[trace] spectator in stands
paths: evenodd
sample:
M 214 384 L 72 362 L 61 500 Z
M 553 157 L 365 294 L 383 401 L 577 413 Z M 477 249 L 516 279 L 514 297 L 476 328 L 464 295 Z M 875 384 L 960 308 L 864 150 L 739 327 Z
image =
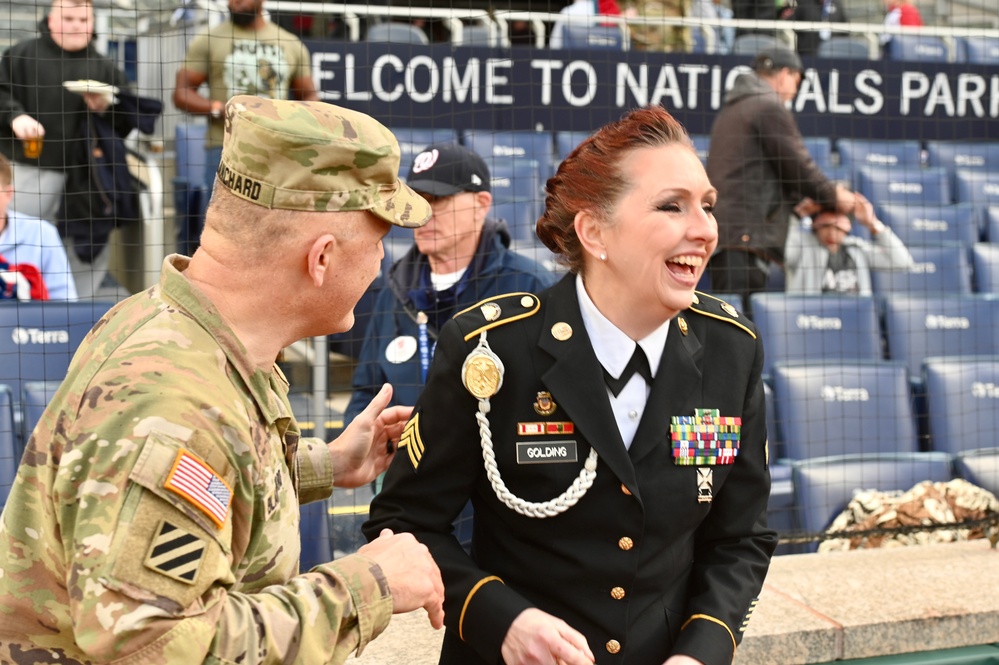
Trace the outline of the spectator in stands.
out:
M 125 300 L 93 329 L 77 352 L 62 383 L 31 436 L 0 525 L 0 663 L 13 663 L 42 652 L 60 662 L 215 663 L 341 663 L 384 630 L 392 615 L 425 608 L 434 627 L 442 627 L 443 584 L 429 552 L 409 535 L 384 532 L 358 552 L 300 572 L 299 504 L 328 498 L 333 488 L 362 486 L 387 467 L 411 409 L 386 407 L 392 392 L 389 386 L 332 442 L 302 436 L 288 401 L 288 383 L 274 364 L 281 350 L 300 339 L 350 327 L 353 305 L 379 269 L 383 238 L 391 224 L 418 228 L 431 216 L 428 204 L 398 180 L 399 146 L 389 131 L 367 115 L 323 103 L 299 103 L 242 96 L 229 100 L 220 177 L 209 208 L 203 243 L 191 258 L 173 254 L 164 262 L 159 285 Z M 303 149 L 310 153 L 312 168 L 299 162 Z
M 406 254 L 393 263 L 375 300 L 353 379 L 353 392 L 345 414 L 345 422 L 350 422 L 387 383 L 393 384 L 393 404 L 413 405 L 423 388 L 441 327 L 450 317 L 485 298 L 509 292 L 537 292 L 553 284 L 554 276 L 540 264 L 509 249 L 511 238 L 504 223 L 488 219 L 491 203 L 490 173 L 484 160 L 472 150 L 456 144 L 432 145 L 413 159 L 406 183 L 430 202 L 433 214 L 427 225 L 414 231 L 414 243 Z
M 264 0 L 228 0 L 230 20 L 201 33 L 191 42 L 183 66 L 177 71 L 173 99 L 176 108 L 189 113 L 208 117 L 207 156 L 204 182 L 207 191 L 211 192 L 221 154 L 224 130 L 223 110 L 227 99 L 235 95 L 253 95 L 273 99 L 294 99 L 313 102 L 319 99 L 311 73 L 311 59 L 307 48 L 296 36 L 273 23 L 264 16 Z M 208 96 L 202 96 L 197 89 L 207 82 Z
M 777 20 L 779 10 L 783 3 L 777 3 L 773 0 L 731 0 L 734 19 L 763 20 Z M 743 28 L 737 28 L 736 35 L 759 33 L 774 35 L 774 30 L 762 30 Z
M 909 270 L 913 264 L 913 258 L 900 239 L 876 217 L 870 200 L 857 192 L 853 215 L 856 221 L 865 227 L 871 235 L 871 242 L 850 233 L 852 226 L 849 216 L 834 210 L 822 210 L 811 200 L 798 205 L 798 212 L 804 214 L 801 221 L 793 217 L 789 230 L 785 250 L 786 290 L 789 294 L 815 295 L 828 293 L 864 295 L 872 295 L 871 270 Z
M 690 26 L 667 26 L 663 24 L 647 24 L 631 23 L 630 27 L 631 43 L 634 50 L 687 53 L 693 50 L 693 39 Z M 669 17 L 679 18 L 690 17 L 692 12 L 692 0 L 629 0 L 625 9 L 626 15 L 654 19 Z
M 20 42 L 6 52 L 0 65 L 0 151 L 14 163 L 14 197 L 10 207 L 19 212 L 45 220 L 56 220 L 64 240 L 80 297 L 91 297 L 107 272 L 110 257 L 109 234 L 113 226 L 97 229 L 89 216 L 67 211 L 65 193 L 85 195 L 93 189 L 88 140 L 82 129 L 90 114 L 110 115 L 116 131 L 125 132 L 126 115 L 115 113 L 110 86 L 128 90 L 127 77 L 110 59 L 99 53 L 93 45 L 94 15 L 91 0 L 53 0 L 48 16 L 40 24 L 40 36 Z M 63 82 L 84 81 L 82 94 L 65 89 Z
M 711 211 L 716 194 L 684 129 L 660 105 L 638 109 L 596 131 L 569 154 L 547 184 L 546 208 L 537 225 L 540 239 L 569 269 L 570 275 L 536 296 L 517 293 L 499 296 L 461 312 L 445 325 L 427 383 L 399 445 L 407 449 L 392 462 L 363 530 L 370 539 L 383 528 L 411 532 L 431 549 L 444 577 L 446 630 L 440 661 L 443 665 L 636 663 L 643 665 L 730 664 L 748 612 L 762 585 L 777 538 L 765 525 L 770 483 L 767 467 L 762 344 L 753 326 L 716 299 L 695 297 L 694 289 L 718 237 Z M 452 534 L 451 520 L 470 498 L 476 511 L 470 555 Z M 693 444 L 694 432 L 722 432 L 732 433 L 731 447 Z
M 734 18 L 733 10 L 722 0 L 695 0 L 692 7 L 691 16 L 696 18 L 719 19 L 730 19 Z M 735 28 L 729 27 L 718 28 L 714 28 L 716 39 L 716 52 L 724 54 L 731 52 L 736 32 Z
M 566 24 L 577 24 L 586 17 L 597 15 L 607 15 L 612 16 L 621 15 L 622 11 L 617 0 L 573 0 L 570 4 L 562 8 L 559 12 L 561 16 L 553 24 L 549 39 L 549 48 L 558 49 L 563 48 L 564 39 L 563 28 Z
M 77 292 L 64 247 L 57 230 L 50 222 L 14 211 L 9 205 L 13 197 L 12 170 L 10 162 L 0 154 L 0 299 L 33 300 L 77 300 Z
M 771 270 L 780 270 L 790 217 L 796 204 L 804 197 L 812 198 L 823 207 L 845 213 L 852 211 L 854 196 L 847 187 L 829 180 L 815 163 L 805 146 L 793 116 L 788 106 L 795 96 L 802 76 L 802 63 L 797 54 L 783 47 L 763 49 L 752 60 L 752 71 L 737 78 L 713 124 L 707 166 L 708 177 L 720 192 L 715 214 L 719 227 L 718 250 L 708 265 L 713 292 L 740 295 L 747 306 L 752 293 L 765 290 Z
M 849 20 L 839 0 L 795 0 L 783 8 L 780 19 L 807 22 L 845 23 Z M 826 41 L 832 36 L 832 32 L 828 30 L 813 31 L 807 30 L 796 31 L 796 50 L 801 55 L 815 55 L 821 42 Z
M 884 0 L 884 4 L 886 11 L 884 22 L 886 27 L 920 27 L 924 25 L 921 15 L 918 9 L 907 0 Z M 884 32 L 881 37 L 881 43 L 884 45 L 891 41 L 892 35 Z

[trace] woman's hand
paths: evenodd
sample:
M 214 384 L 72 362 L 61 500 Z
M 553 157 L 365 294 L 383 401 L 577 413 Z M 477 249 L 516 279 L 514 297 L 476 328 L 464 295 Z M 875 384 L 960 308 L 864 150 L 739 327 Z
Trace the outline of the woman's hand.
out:
M 535 608 L 531 608 L 522 612 L 512 623 L 504 639 L 501 649 L 503 660 L 508 665 L 592 665 L 595 661 L 594 655 L 587 645 L 585 637 L 562 620 Z

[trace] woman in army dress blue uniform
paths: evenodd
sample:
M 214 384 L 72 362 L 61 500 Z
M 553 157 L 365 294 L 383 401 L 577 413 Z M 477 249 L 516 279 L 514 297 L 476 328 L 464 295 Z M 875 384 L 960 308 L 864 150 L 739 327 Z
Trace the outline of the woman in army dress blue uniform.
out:
M 755 328 L 730 305 L 694 290 L 718 239 L 712 211 L 716 196 L 683 128 L 662 108 L 640 108 L 596 132 L 567 157 L 547 186 L 546 210 L 538 223 L 538 235 L 572 273 L 542 294 L 514 293 L 492 298 L 458 314 L 443 329 L 427 383 L 364 530 L 369 539 L 384 528 L 411 532 L 431 549 L 445 580 L 446 633 L 440 663 L 687 665 L 730 664 L 763 582 L 777 538 L 765 520 L 769 486 L 762 368 L 763 350 Z M 452 535 L 451 522 L 470 498 L 475 511 L 471 554 L 466 553 Z

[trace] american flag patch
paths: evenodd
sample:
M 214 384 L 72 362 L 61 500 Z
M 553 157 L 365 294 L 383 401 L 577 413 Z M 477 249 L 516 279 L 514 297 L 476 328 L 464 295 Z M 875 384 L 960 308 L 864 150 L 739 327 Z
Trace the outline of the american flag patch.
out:
M 225 522 L 232 497 L 232 489 L 211 468 L 198 458 L 186 451 L 180 451 L 166 480 L 164 487 L 178 494 L 202 511 L 221 529 Z

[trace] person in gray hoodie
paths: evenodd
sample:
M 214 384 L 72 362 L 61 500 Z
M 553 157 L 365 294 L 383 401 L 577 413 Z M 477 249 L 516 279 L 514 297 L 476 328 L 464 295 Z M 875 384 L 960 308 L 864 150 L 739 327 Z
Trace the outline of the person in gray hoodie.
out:
M 804 198 L 811 198 L 824 208 L 848 214 L 853 209 L 854 195 L 846 186 L 829 180 L 809 154 L 788 105 L 796 96 L 804 68 L 798 55 L 785 47 L 763 49 L 753 58 L 752 71 L 737 78 L 713 124 L 710 149 L 706 167 L 709 179 L 719 192 L 714 213 L 719 226 L 718 248 L 708 264 L 712 291 L 718 293 L 739 294 L 748 307 L 750 294 L 765 289 L 770 270 L 781 267 L 789 220 L 795 206 Z
M 902 271 L 912 268 L 914 260 L 904 243 L 887 226 L 876 218 L 871 201 L 857 192 L 853 218 L 867 229 L 871 237 L 870 241 L 849 233 L 853 227 L 849 216 L 838 212 L 820 209 L 811 215 L 809 227 L 805 226 L 807 216 L 801 222 L 795 218 L 790 224 L 785 251 L 786 293 L 798 295 L 843 294 L 868 296 L 872 294 L 871 270 Z M 818 208 L 812 201 L 806 201 L 799 207 L 799 211 Z

